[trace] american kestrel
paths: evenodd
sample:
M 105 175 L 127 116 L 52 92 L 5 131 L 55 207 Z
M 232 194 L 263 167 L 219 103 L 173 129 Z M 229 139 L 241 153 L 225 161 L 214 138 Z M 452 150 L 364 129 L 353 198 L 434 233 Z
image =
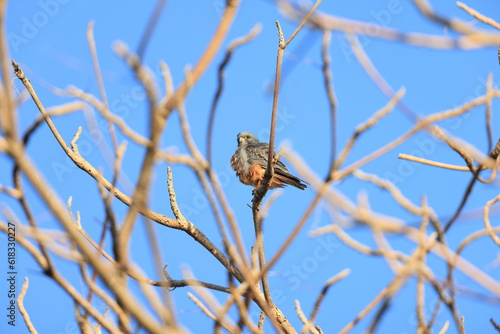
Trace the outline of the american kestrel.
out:
M 268 143 L 263 142 L 259 142 L 256 136 L 249 132 L 242 132 L 237 135 L 238 147 L 232 157 L 230 162 L 232 169 L 236 171 L 236 175 L 243 184 L 254 186 L 256 189 L 260 186 L 263 180 L 264 174 L 268 164 L 269 147 Z M 289 173 L 288 169 L 281 161 L 277 161 L 274 167 L 274 173 L 271 180 L 270 189 L 281 188 L 288 185 L 304 190 L 307 186 L 304 181 Z

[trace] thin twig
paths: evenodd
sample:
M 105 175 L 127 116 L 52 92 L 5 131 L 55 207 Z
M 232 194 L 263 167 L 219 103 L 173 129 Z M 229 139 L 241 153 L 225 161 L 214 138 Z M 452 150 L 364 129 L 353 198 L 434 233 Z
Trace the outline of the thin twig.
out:
M 20 199 L 22 195 L 22 191 L 16 188 L 13 188 L 2 185 L 0 185 L 0 192 L 2 192 L 10 196 L 15 199 Z
M 493 241 L 499 246 L 500 246 L 500 239 L 494 232 L 491 225 L 489 218 L 489 213 L 491 205 L 500 201 L 500 195 L 499 195 L 492 199 L 492 200 L 488 201 L 484 207 L 484 211 L 483 218 L 486 230 Z
M 314 334 L 319 334 L 317 330 L 315 329 L 313 325 L 307 318 L 301 308 L 299 300 L 295 300 L 295 309 L 298 316 L 301 322 L 304 324 L 302 333 L 306 333 L 308 332 Z
M 207 289 L 203 289 L 199 286 L 195 285 L 192 285 L 191 288 L 203 301 L 213 312 L 218 313 L 221 308 L 220 304 L 213 294 Z M 190 268 L 186 268 L 182 270 L 183 276 L 187 279 L 191 280 L 195 280 L 193 273 L 188 269 Z M 222 317 L 224 318 L 220 319 L 222 323 L 228 323 L 231 327 L 235 327 L 232 320 L 227 317 Z M 216 317 L 214 316 L 213 321 Z
M 159 66 L 160 64 L 161 71 L 165 86 L 165 95 L 160 104 L 160 105 L 164 105 L 169 98 L 171 97 L 174 92 L 174 86 L 173 79 L 169 66 L 164 61 L 160 61 Z
M 424 333 L 425 331 L 426 325 L 424 309 L 425 299 L 425 277 L 422 270 L 418 270 L 417 275 L 416 309 L 416 313 L 418 324 L 418 328 L 420 332 Z M 426 257 L 427 253 L 426 248 L 426 232 L 429 219 L 431 212 L 427 204 L 427 200 L 425 196 L 422 196 L 422 201 L 421 212 L 422 220 L 421 225 L 419 231 L 419 241 L 418 246 L 419 256 L 419 260 L 422 266 L 424 266 L 426 262 Z
M 322 67 L 325 87 L 329 104 L 330 120 L 331 144 L 331 153 L 329 170 L 333 169 L 335 164 L 336 156 L 337 134 L 337 110 L 337 103 L 335 95 L 332 77 L 332 73 L 330 69 L 331 63 L 331 59 L 329 55 L 329 50 L 331 39 L 331 31 L 326 30 L 323 32 L 322 53 L 322 57 L 323 63 Z M 330 177 L 331 173 L 328 173 L 325 179 L 327 179 Z
M 422 209 L 413 203 L 406 197 L 403 194 L 399 188 L 393 183 L 388 180 L 380 178 L 374 174 L 367 174 L 360 170 L 356 170 L 353 175 L 363 181 L 370 182 L 383 189 L 389 191 L 395 201 L 403 208 L 407 211 L 415 215 L 421 216 L 427 213 L 435 229 L 439 235 L 442 235 L 442 224 L 438 219 L 436 214 L 430 209 L 428 213 L 421 210 Z
M 209 66 L 215 55 L 219 50 L 222 43 L 233 21 L 240 3 L 240 0 L 227 0 L 226 5 L 222 14 L 219 24 L 205 50 L 198 62 L 193 68 L 190 79 L 183 82 L 166 102 L 163 107 L 165 109 L 161 112 L 165 118 L 187 95 L 192 87 Z
M 281 80 L 282 64 L 284 51 L 288 44 L 289 44 L 311 17 L 314 12 L 321 2 L 321 0 L 317 0 L 315 4 L 303 19 L 300 24 L 292 34 L 285 42 L 284 36 L 279 21 L 276 21 L 276 23 L 278 34 L 278 45 L 275 80 L 274 83 L 272 111 L 271 120 L 269 145 L 268 164 L 260 187 L 255 191 L 255 195 L 252 201 L 253 202 L 252 209 L 258 211 L 263 198 L 269 189 L 274 170 L 273 157 L 274 153 L 275 131 L 279 96 L 279 92 Z
M 172 212 L 181 226 L 187 226 L 187 220 L 182 214 L 177 203 L 176 196 L 173 185 L 172 173 L 170 167 L 167 167 L 167 178 L 168 190 L 170 201 L 171 208 Z
M 303 18 L 301 23 L 300 24 L 292 34 L 286 41 L 283 46 L 283 50 L 287 46 L 300 31 L 303 27 L 309 20 L 321 2 L 323 0 L 317 0 L 315 4 L 310 10 L 307 15 Z
M 229 333 L 234 333 L 234 324 L 229 324 L 216 318 L 214 314 L 193 294 L 189 292 L 187 294 L 190 299 L 199 307 L 201 311 L 211 319 L 215 321 L 219 321 L 219 322 L 225 329 L 229 331 Z
M 311 313 L 309 317 L 308 323 L 313 324 L 315 323 L 317 315 L 320 309 L 322 301 L 323 301 L 326 296 L 327 293 L 331 286 L 342 279 L 343 279 L 348 275 L 350 274 L 350 269 L 344 269 L 343 271 L 328 280 L 323 287 L 320 293 L 317 297 L 315 301 L 314 306 Z M 306 329 L 307 328 L 302 328 L 302 332 L 303 334 Z
M 439 334 L 443 334 L 447 333 L 449 326 L 449 321 L 446 321 L 445 323 L 439 332 Z
M 278 21 L 276 22 L 278 33 L 278 47 L 276 67 L 276 73 L 273 100 L 273 105 L 270 130 L 268 164 L 260 187 L 256 189 L 254 197 L 252 200 L 252 210 L 254 219 L 255 229 L 258 232 L 262 227 L 258 226 L 260 220 L 258 212 L 263 198 L 269 189 L 274 171 L 273 155 L 274 153 L 274 142 L 276 119 L 278 105 L 280 81 L 281 75 L 283 54 L 287 44 L 285 42 L 281 27 Z M 269 270 L 277 261 L 288 247 L 304 225 L 306 220 L 318 202 L 323 192 L 326 191 L 326 183 L 324 190 L 317 194 L 306 211 L 284 243 L 266 266 L 261 262 L 261 270 L 260 275 L 264 286 L 267 281 L 266 275 Z M 287 40 L 288 44 L 300 29 L 297 29 L 295 33 Z M 271 301 L 271 297 L 270 292 L 265 300 Z M 309 19 L 311 15 L 309 15 L 302 21 L 305 22 Z M 264 259 L 264 253 L 258 259 Z M 316 6 L 309 12 L 312 14 Z M 260 246 L 259 248 L 263 251 L 263 245 Z M 301 27 L 306 23 L 302 23 Z M 318 0 L 317 5 L 320 5 Z
M 263 292 L 267 303 L 270 306 L 274 305 L 271 294 L 267 274 L 264 270 L 266 266 L 265 261 L 265 255 L 262 231 L 262 220 L 259 213 L 260 206 L 263 198 L 266 194 L 270 187 L 272 178 L 274 173 L 274 142 L 277 112 L 279 96 L 279 92 L 283 55 L 285 47 L 284 42 L 284 38 L 279 21 L 276 21 L 278 36 L 278 45 L 275 80 L 273 100 L 271 120 L 268 159 L 262 183 L 255 191 L 252 201 L 252 212 L 254 224 L 255 236 L 255 242 L 261 273 L 261 277 Z M 285 325 L 287 323 L 285 318 Z
M 456 142 L 457 141 L 450 140 L 450 138 L 443 130 L 436 126 L 433 126 L 432 129 L 434 131 L 434 135 L 441 140 L 446 143 L 449 147 L 455 151 L 462 157 L 469 168 L 472 173 L 474 171 L 473 160 L 472 158 L 463 146 Z
M 263 205 L 261 210 L 260 211 L 259 219 L 263 220 L 267 215 L 267 213 L 273 204 L 276 199 L 283 194 L 283 191 L 279 190 L 277 190 L 273 192 L 268 199 Z
M 409 257 L 403 253 L 396 251 L 388 251 L 385 249 L 373 249 L 366 245 L 356 240 L 343 230 L 340 226 L 336 224 L 332 224 L 325 227 L 321 228 L 315 230 L 310 233 L 311 236 L 316 237 L 328 233 L 333 233 L 344 243 L 348 246 L 357 251 L 363 254 L 373 256 L 384 256 L 385 258 L 392 259 L 407 261 Z
M 212 140 L 215 117 L 216 112 L 218 103 L 223 91 L 224 85 L 224 78 L 225 70 L 235 50 L 240 46 L 248 43 L 254 39 L 260 32 L 262 28 L 262 24 L 256 24 L 250 31 L 246 36 L 240 37 L 232 41 L 226 51 L 225 56 L 223 60 L 220 64 L 218 68 L 218 83 L 216 92 L 212 101 L 210 112 L 209 120 L 207 126 L 206 153 L 207 160 L 210 166 L 212 163 Z
M 281 311 L 277 306 L 270 307 L 263 293 L 258 287 L 258 283 L 261 278 L 260 271 L 254 270 L 250 271 L 235 254 L 231 254 L 237 250 L 233 247 L 228 248 L 229 255 L 242 270 L 245 280 L 242 285 L 248 282 L 248 286 L 244 287 L 250 290 L 248 293 L 252 295 L 252 298 L 260 308 L 269 318 L 273 327 L 277 331 L 282 330 L 286 333 L 296 333 L 295 331 Z
M 432 7 L 429 1 L 425 0 L 413 0 L 413 2 L 421 13 L 429 19 L 439 24 L 452 29 L 460 33 L 468 34 L 472 34 L 476 30 L 471 27 L 467 25 L 463 21 L 456 19 L 449 19 L 441 15 L 436 13 Z
M 265 312 L 263 311 L 262 310 L 259 317 L 258 328 L 263 329 L 263 327 L 265 319 Z
M 94 26 L 94 21 L 92 21 L 88 24 L 87 33 L 87 38 L 91 53 L 94 70 L 96 77 L 102 102 L 106 109 L 109 109 L 109 106 L 107 98 L 101 71 L 98 59 L 96 46 L 94 36 L 93 30 Z M 118 148 L 118 143 L 115 132 L 113 123 L 108 120 L 108 126 L 110 133 L 114 150 L 116 151 Z
M 401 274 L 396 275 L 388 285 L 382 289 L 378 295 L 360 312 L 358 314 L 355 319 L 346 325 L 339 333 L 344 334 L 348 332 L 368 314 L 372 309 L 389 295 L 393 292 L 397 291 L 403 283 L 402 279 Z
M 8 48 L 8 41 L 6 27 L 7 27 L 6 18 L 7 0 L 0 0 L 0 60 L 1 72 L 0 93 L 0 97 L 2 102 L 2 106 L 0 109 L 0 119 L 3 119 L 0 123 L 1 130 L 7 140 L 15 140 L 17 137 L 18 126 L 16 120 L 15 105 L 11 85 L 11 74 L 9 64 L 10 55 Z
M 241 298 L 235 298 L 235 302 L 237 306 L 239 314 L 241 324 L 240 329 L 241 331 L 243 329 L 243 325 L 247 326 L 251 333 L 258 334 L 263 334 L 263 331 L 258 328 L 253 322 L 249 316 L 249 311 L 248 307 Z
M 452 170 L 459 171 L 470 171 L 470 168 L 466 166 L 462 166 L 449 164 L 435 161 L 423 158 L 402 153 L 401 152 L 398 156 L 399 159 L 407 160 L 410 161 L 425 164 L 431 166 Z
M 255 190 L 255 194 L 252 200 L 252 211 L 258 211 L 263 198 L 266 194 L 270 187 L 272 178 L 274 173 L 274 167 L 273 158 L 275 151 L 274 152 L 275 131 L 279 96 L 279 92 L 281 76 L 283 56 L 285 47 L 284 36 L 279 21 L 276 21 L 276 24 L 278 32 L 278 46 L 276 66 L 276 71 L 274 85 L 273 103 L 272 108 L 268 156 L 267 165 L 261 185 Z M 258 216 L 254 212 L 254 217 Z
M 490 72 L 487 79 L 486 95 L 487 99 L 485 106 L 485 120 L 487 139 L 488 144 L 487 149 L 488 152 L 491 152 L 493 148 L 493 144 L 492 121 L 491 122 L 492 116 L 492 102 L 493 96 L 492 92 L 493 92 L 492 86 L 493 82 L 493 76 Z
M 64 104 L 60 105 L 56 107 L 48 108 L 47 113 L 50 117 L 66 115 L 80 110 L 84 109 L 86 105 L 82 102 L 77 101 Z M 23 138 L 23 142 L 25 146 L 28 144 L 32 136 L 39 127 L 44 121 L 44 115 L 38 114 L 35 120 L 27 129 L 24 133 Z
M 344 147 L 335 163 L 330 170 L 330 174 L 336 171 L 343 164 L 351 150 L 354 145 L 361 134 L 368 130 L 377 124 L 380 119 L 388 115 L 392 111 L 405 94 L 405 89 L 401 88 L 391 99 L 384 107 L 380 109 L 376 112 L 366 121 L 362 123 L 357 126 L 354 133 L 350 136 L 348 143 Z
M 224 319 L 224 318 L 229 311 L 232 306 L 236 303 L 236 299 L 240 299 L 242 295 L 247 292 L 248 288 L 248 281 L 244 282 L 239 286 L 235 288 L 234 284 L 230 281 L 229 293 L 230 295 L 226 300 L 224 304 L 217 312 L 216 320 L 215 321 L 217 327 L 219 323 L 220 325 L 220 319 Z
M 489 231 L 486 229 L 482 229 L 468 235 L 465 239 L 462 240 L 455 253 L 458 255 L 464 250 L 466 246 L 470 245 L 473 242 L 482 237 L 489 235 Z M 495 233 L 500 233 L 500 226 L 498 226 L 492 228 L 492 232 Z
M 85 267 L 85 263 L 81 261 L 79 263 L 80 270 L 83 280 L 88 287 L 89 293 L 96 294 L 116 315 L 119 320 L 123 323 L 128 321 L 127 315 L 112 296 L 109 295 L 105 290 L 100 287 L 95 283 L 95 279 L 88 277 L 87 271 Z M 85 310 L 85 312 L 82 316 L 82 320 L 88 320 L 89 311 Z M 89 303 L 92 301 L 87 298 Z
M 473 173 L 472 177 L 468 184 L 461 201 L 458 207 L 455 211 L 453 215 L 448 221 L 445 225 L 444 232 L 447 232 L 448 230 L 460 215 L 469 197 L 472 192 L 474 185 L 478 179 L 479 174 L 483 168 L 483 164 L 479 163 L 478 167 Z M 491 160 L 495 159 L 494 166 L 498 165 L 500 146 L 500 140 L 499 140 L 489 156 Z
M 176 318 L 175 309 L 171 297 L 169 289 L 160 289 L 159 293 L 161 293 L 163 303 L 159 303 L 158 307 L 155 309 L 160 316 L 162 317 L 163 321 L 171 327 L 177 328 L 179 326 Z M 153 257 L 154 263 L 158 276 L 160 276 L 162 272 L 161 267 L 162 263 L 164 263 L 162 259 L 162 251 L 158 239 L 158 235 L 155 231 L 155 227 L 152 222 L 152 221 L 144 217 L 142 217 L 146 226 L 147 235 Z M 148 290 L 148 291 L 152 296 L 156 296 L 152 291 Z M 144 289 L 148 289 L 148 287 L 140 285 Z
M 500 325 L 496 323 L 493 319 L 494 318 L 490 318 L 490 322 L 493 326 L 495 329 L 496 330 L 500 333 Z
M 121 132 L 131 140 L 140 145 L 146 147 L 150 144 L 149 139 L 143 136 L 130 127 L 121 117 L 113 113 L 100 101 L 96 97 L 91 94 L 85 92 L 78 88 L 70 86 L 66 90 L 66 96 L 68 94 L 86 102 L 96 109 L 100 114 L 103 117 L 109 122 L 111 122 L 116 125 Z
M 253 218 L 254 222 L 255 238 L 255 245 L 258 258 L 259 262 L 259 267 L 262 271 L 266 266 L 265 254 L 264 247 L 264 242 L 263 231 L 262 226 L 263 220 L 261 216 L 257 210 L 253 210 L 254 214 Z M 270 306 L 273 305 L 270 287 L 268 281 L 268 277 L 266 273 L 262 273 L 261 276 L 262 286 L 265 298 L 267 302 Z
M 28 289 L 29 284 L 29 280 L 26 276 L 25 279 L 18 297 L 17 302 L 19 310 L 23 318 L 30 333 L 34 334 L 38 333 L 33 324 L 31 321 L 29 314 L 25 308 L 24 305 L 24 299 Z
M 141 64 L 138 56 L 130 53 L 123 44 L 117 44 L 114 49 L 127 63 L 133 71 L 136 77 L 141 83 L 145 90 L 149 106 L 149 137 L 150 143 L 146 148 L 146 152 L 142 161 L 137 182 L 136 183 L 132 197 L 133 201 L 129 207 L 122 224 L 121 228 L 118 232 L 116 252 L 116 260 L 123 266 L 127 265 L 129 255 L 128 250 L 131 237 L 139 212 L 148 206 L 149 196 L 149 189 L 151 184 L 152 174 L 152 170 L 159 142 L 166 122 L 166 118 L 160 117 L 157 102 L 158 91 L 153 79 L 146 67 Z
M 491 18 L 484 15 L 469 7 L 465 4 L 457 1 L 456 5 L 478 20 L 493 27 L 498 30 L 500 30 L 500 24 Z
M 189 278 L 181 279 L 172 279 L 170 275 L 166 269 L 168 264 L 163 267 L 163 275 L 167 281 L 165 286 L 174 289 L 179 287 L 194 286 L 205 287 L 209 289 L 229 293 L 231 293 L 230 289 L 216 284 L 209 283 L 199 280 Z
M 157 0 L 155 7 L 148 22 L 145 30 L 142 36 L 137 50 L 137 54 L 141 60 L 143 59 L 145 52 L 150 40 L 156 26 L 163 10 L 168 0 Z
M 116 247 L 116 243 L 118 226 L 115 215 L 111 206 L 114 197 L 111 190 L 107 195 L 103 184 L 99 183 L 100 177 L 97 181 L 98 188 L 104 205 L 106 217 L 102 229 L 98 247 L 99 252 L 103 250 L 106 233 L 109 227 L 112 237 L 113 247 Z M 126 142 L 123 142 L 115 152 L 115 159 L 113 169 L 113 176 L 112 185 L 115 189 L 121 164 L 122 159 L 124 155 L 126 147 Z M 89 289 L 87 300 L 91 302 L 94 291 Z M 96 281 L 98 277 L 97 272 L 94 271 L 92 277 L 92 283 Z M 88 318 L 88 312 L 82 315 L 83 320 Z M 80 224 L 79 226 L 83 232 L 84 231 Z
M 31 208 L 28 203 L 24 189 L 23 183 L 21 175 L 21 171 L 19 167 L 16 162 L 13 172 L 13 183 L 20 192 L 19 202 L 26 216 L 28 223 L 33 230 L 34 235 L 37 240 L 39 248 L 42 254 L 45 258 L 47 264 L 47 268 L 45 268 L 45 272 L 49 277 L 55 268 L 49 252 L 44 242 L 40 238 L 39 240 L 40 235 L 36 221 Z M 31 136 L 37 127 L 39 123 L 36 122 L 28 129 L 23 137 L 23 143 L 25 147 L 28 143 Z M 64 107 L 58 110 L 60 111 L 63 110 L 68 110 Z M 71 110 L 71 107 L 67 109 Z M 41 119 L 43 120 L 43 116 Z
M 83 316 L 81 309 L 77 303 L 74 303 L 74 312 L 77 324 L 81 333 L 82 334 L 95 334 L 100 333 L 100 327 L 97 323 L 95 327 L 91 324 L 89 320 Z M 96 328 L 97 329 L 95 331 L 94 328 Z
M 379 324 L 380 324 L 383 317 L 389 309 L 392 300 L 392 296 L 385 297 L 379 308 L 375 314 L 373 319 L 367 331 L 367 333 L 374 333 L 378 332 L 376 330 Z

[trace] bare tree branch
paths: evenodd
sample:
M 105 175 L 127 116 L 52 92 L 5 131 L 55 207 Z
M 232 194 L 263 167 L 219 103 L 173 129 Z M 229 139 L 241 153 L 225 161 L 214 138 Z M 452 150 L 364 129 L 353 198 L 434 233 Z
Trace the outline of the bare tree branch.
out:
M 240 37 L 232 41 L 226 51 L 225 56 L 223 60 L 219 65 L 218 70 L 218 77 L 217 88 L 216 92 L 212 101 L 210 112 L 209 119 L 207 126 L 206 154 L 207 160 L 209 165 L 212 165 L 212 144 L 213 130 L 216 112 L 218 103 L 223 91 L 224 85 L 224 80 L 225 70 L 229 63 L 235 50 L 240 46 L 248 43 L 254 39 L 260 32 L 262 28 L 261 24 L 256 24 L 246 36 Z
M 17 301 L 18 307 L 21 314 L 22 315 L 28 329 L 30 333 L 34 334 L 38 333 L 33 324 L 31 321 L 29 314 L 25 308 L 24 305 L 24 299 L 29 285 L 29 281 L 28 277 L 25 277 L 24 283 L 23 283 L 21 291 L 19 294 Z

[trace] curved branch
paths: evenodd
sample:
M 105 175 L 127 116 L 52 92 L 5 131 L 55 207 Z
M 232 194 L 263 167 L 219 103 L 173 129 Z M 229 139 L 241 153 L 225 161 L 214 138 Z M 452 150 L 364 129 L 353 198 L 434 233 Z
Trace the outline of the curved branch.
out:
M 240 0 L 227 0 L 225 9 L 219 22 L 219 24 L 212 38 L 203 54 L 193 69 L 190 75 L 189 80 L 185 80 L 165 103 L 163 113 L 167 115 L 187 96 L 192 86 L 201 76 L 209 65 L 216 53 L 220 48 L 220 46 L 231 26 L 240 3 Z
M 24 283 L 23 283 L 21 291 L 19 294 L 17 301 L 19 310 L 23 318 L 30 333 L 37 333 L 37 331 L 34 326 L 27 311 L 24 306 L 24 299 L 29 285 L 29 281 L 28 277 L 25 277 Z
M 262 28 L 261 24 L 256 24 L 246 36 L 237 38 L 231 42 L 226 52 L 225 56 L 223 60 L 220 64 L 218 70 L 218 84 L 216 92 L 212 101 L 207 129 L 206 150 L 206 154 L 207 160 L 209 165 L 212 165 L 212 136 L 214 123 L 215 119 L 215 115 L 218 103 L 222 93 L 224 85 L 224 74 L 225 69 L 229 62 L 236 48 L 244 44 L 248 43 L 256 37 L 260 32 Z
M 439 49 L 454 49 L 458 48 L 469 49 L 475 49 L 483 47 L 493 46 L 497 47 L 500 43 L 500 34 L 491 31 L 475 29 L 469 30 L 465 22 L 459 21 L 453 24 L 451 28 L 458 28 L 461 32 L 468 31 L 464 34 L 457 38 L 453 38 L 437 35 L 426 34 L 415 32 L 405 33 L 395 29 L 380 25 L 342 18 L 322 12 L 317 12 L 308 20 L 312 25 L 322 30 L 327 30 L 347 32 L 371 37 L 381 39 L 403 43 L 416 46 Z M 282 14 L 290 20 L 294 21 L 298 21 L 307 15 L 306 11 L 295 7 L 291 1 L 287 0 L 278 0 L 277 5 Z
M 191 278 L 176 280 L 177 279 L 172 279 L 166 269 L 168 265 L 167 263 L 163 269 L 163 273 L 167 281 L 167 287 L 174 289 L 178 287 L 195 286 L 199 286 L 207 288 L 212 290 L 219 291 L 227 293 L 231 293 L 230 289 L 216 284 L 209 283 L 194 279 L 189 279 Z

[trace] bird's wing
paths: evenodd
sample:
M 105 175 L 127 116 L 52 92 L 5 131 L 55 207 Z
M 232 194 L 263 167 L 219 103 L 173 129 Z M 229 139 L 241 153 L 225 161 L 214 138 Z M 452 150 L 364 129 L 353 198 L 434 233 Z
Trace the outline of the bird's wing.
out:
M 267 143 L 258 143 L 256 144 L 248 145 L 247 148 L 248 163 L 251 165 L 258 164 L 264 168 L 267 168 L 268 162 L 269 151 L 269 147 Z M 288 168 L 279 160 L 275 165 L 275 171 L 280 172 L 289 173 Z
M 264 143 L 259 143 L 255 144 L 250 144 L 246 146 L 247 160 L 250 165 L 258 164 L 263 167 L 265 168 L 267 165 L 269 150 L 268 144 Z
M 258 144 L 247 145 L 246 150 L 247 161 L 250 166 L 257 164 L 263 168 L 267 168 L 268 157 L 269 151 L 269 147 L 267 143 L 256 143 Z M 288 168 L 279 160 L 274 167 L 275 174 L 274 178 L 279 182 L 286 184 L 291 185 L 300 189 L 304 189 L 307 188 L 306 182 L 295 176 L 289 173 Z

